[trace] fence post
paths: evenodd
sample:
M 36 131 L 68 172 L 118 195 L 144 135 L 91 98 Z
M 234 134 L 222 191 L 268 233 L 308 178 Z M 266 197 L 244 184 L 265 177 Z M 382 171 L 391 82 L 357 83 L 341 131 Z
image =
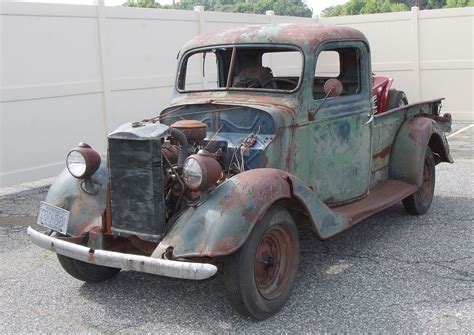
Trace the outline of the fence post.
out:
M 270 24 L 274 24 L 275 22 L 275 12 L 272 10 L 267 10 L 265 13 L 265 14 L 268 18 L 268 23 Z M 272 53 L 269 53 L 267 57 L 268 64 L 265 65 L 267 65 L 272 69 L 274 64 L 273 57 Z
M 197 35 L 201 34 L 203 33 L 204 21 L 203 12 L 205 11 L 205 7 L 203 6 L 194 6 L 194 11 L 197 12 L 198 16 L 198 28 Z
M 411 49 L 413 53 L 412 56 L 414 81 L 415 89 L 414 94 L 415 92 L 414 100 L 418 102 L 421 98 L 420 72 L 420 68 L 419 45 L 419 8 L 415 6 L 411 8 L 411 13 L 412 35 L 412 45 Z
M 274 23 L 274 19 L 275 13 L 273 10 L 268 10 L 264 13 L 268 16 L 269 19 L 269 23 L 272 24 Z
M 105 135 L 107 135 L 110 130 L 111 126 L 111 83 L 110 70 L 108 64 L 108 57 L 105 40 L 106 19 L 105 10 L 104 0 L 95 0 L 95 4 L 97 7 L 98 38 L 99 44 L 99 53 L 101 72 L 102 85 L 103 97 L 103 115 L 104 131 Z M 107 146 L 106 136 L 104 137 L 105 143 L 105 149 Z
M 203 33 L 204 21 L 204 17 L 203 12 L 205 11 L 205 7 L 200 5 L 193 7 L 195 12 L 197 12 L 198 17 L 197 34 L 195 35 L 199 35 Z M 202 75 L 202 74 L 206 73 L 204 72 L 205 60 L 205 54 L 203 54 L 202 57 L 202 63 L 201 63 L 203 67 L 201 74 L 201 89 L 206 89 L 204 88 L 208 87 L 208 82 L 206 77 Z

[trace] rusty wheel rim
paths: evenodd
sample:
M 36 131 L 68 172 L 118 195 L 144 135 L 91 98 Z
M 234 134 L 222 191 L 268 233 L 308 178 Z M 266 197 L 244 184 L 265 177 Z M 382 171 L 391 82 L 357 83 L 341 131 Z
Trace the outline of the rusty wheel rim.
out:
M 429 159 L 425 159 L 424 163 L 423 172 L 423 182 L 420 188 L 420 196 L 422 201 L 426 203 L 429 202 L 432 196 L 434 186 L 431 163 L 430 163 Z
M 256 251 L 255 268 L 255 277 L 257 289 L 264 298 L 270 300 L 277 298 L 288 288 L 289 280 L 293 264 L 291 239 L 287 231 L 281 227 L 275 226 L 266 231 L 259 244 Z

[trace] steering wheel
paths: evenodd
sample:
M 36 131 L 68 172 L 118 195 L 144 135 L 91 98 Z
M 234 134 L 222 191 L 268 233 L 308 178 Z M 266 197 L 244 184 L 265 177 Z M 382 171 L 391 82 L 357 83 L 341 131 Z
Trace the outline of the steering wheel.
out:
M 234 87 L 238 87 L 253 88 L 258 88 L 263 87 L 260 82 L 257 78 L 245 78 L 235 83 Z
M 298 83 L 293 80 L 285 78 L 282 78 L 274 77 L 269 79 L 261 85 L 263 88 L 267 88 L 267 85 L 272 84 L 272 87 L 270 88 L 277 89 L 277 87 L 276 82 L 278 81 L 288 83 L 295 86 L 296 87 Z

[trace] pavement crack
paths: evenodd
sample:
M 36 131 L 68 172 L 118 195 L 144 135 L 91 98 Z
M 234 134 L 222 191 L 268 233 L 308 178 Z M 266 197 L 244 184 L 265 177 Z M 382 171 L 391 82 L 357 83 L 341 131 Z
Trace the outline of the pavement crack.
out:
M 463 297 L 465 298 L 453 299 L 455 300 L 445 299 L 424 299 L 416 301 L 411 302 L 395 303 L 387 305 L 386 308 L 390 308 L 398 306 L 402 306 L 413 305 L 413 306 L 425 304 L 434 304 L 432 303 L 441 304 L 459 304 L 467 301 L 474 300 L 474 297 Z
M 434 261 L 422 260 L 416 260 L 414 261 L 406 260 L 394 257 L 384 256 L 376 254 L 368 254 L 362 255 L 354 254 L 334 253 L 329 251 L 328 247 L 326 252 L 325 250 L 323 253 L 329 256 L 347 257 L 363 259 L 367 259 L 373 261 L 373 258 L 378 258 L 382 259 L 389 260 L 410 265 L 423 264 L 428 264 L 437 265 L 441 263 L 453 263 L 462 260 L 471 259 L 473 256 L 469 256 L 445 260 Z
M 471 259 L 473 256 L 468 256 L 462 257 L 446 260 L 432 261 L 424 260 L 417 260 L 413 261 L 392 257 L 385 256 L 374 254 L 359 255 L 355 254 L 333 253 L 329 251 L 324 251 L 323 253 L 328 256 L 344 257 L 368 260 L 368 261 L 380 264 L 379 259 L 394 261 L 399 263 L 408 265 L 413 266 L 425 264 L 433 265 L 440 268 L 446 269 L 456 274 L 466 278 L 460 278 L 456 277 L 439 275 L 431 272 L 418 269 L 420 271 L 429 274 L 438 278 L 459 281 L 469 282 L 473 282 L 472 275 L 469 271 L 460 270 L 443 264 L 446 263 L 454 263 L 462 260 Z M 330 250 L 327 247 L 326 250 Z

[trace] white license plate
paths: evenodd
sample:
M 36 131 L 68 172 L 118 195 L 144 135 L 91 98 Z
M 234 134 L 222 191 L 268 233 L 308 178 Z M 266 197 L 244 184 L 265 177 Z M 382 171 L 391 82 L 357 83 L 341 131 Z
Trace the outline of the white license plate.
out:
M 62 208 L 49 204 L 45 202 L 41 202 L 37 222 L 38 224 L 55 231 L 66 235 L 68 225 L 69 217 L 70 212 Z

